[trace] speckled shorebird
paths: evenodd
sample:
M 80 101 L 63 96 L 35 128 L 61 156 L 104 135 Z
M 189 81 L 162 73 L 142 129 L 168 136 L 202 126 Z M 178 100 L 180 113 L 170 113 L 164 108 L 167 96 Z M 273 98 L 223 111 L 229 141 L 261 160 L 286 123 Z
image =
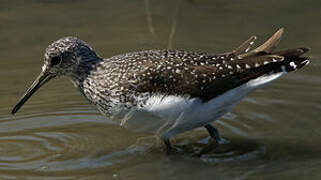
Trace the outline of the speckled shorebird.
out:
M 157 133 L 163 140 L 167 148 L 171 149 L 170 137 L 189 130 L 204 126 L 218 144 L 221 140 L 218 131 L 211 123 L 227 112 L 248 93 L 276 79 L 289 72 L 299 69 L 309 63 L 308 57 L 299 57 L 309 50 L 305 48 L 298 48 L 281 51 L 274 51 L 284 30 L 281 29 L 262 45 L 251 51 L 250 48 L 257 37 L 253 36 L 233 51 L 226 53 L 214 55 L 214 54 L 175 50 L 152 50 L 135 52 L 119 55 L 106 59 L 99 57 L 88 44 L 74 37 L 66 37 L 54 42 L 46 49 L 42 71 L 38 77 L 13 109 L 11 114 L 15 114 L 34 92 L 51 79 L 58 76 L 69 76 L 74 84 L 87 99 L 96 106 L 101 113 L 112 119 L 119 119 L 122 126 L 130 126 L 137 130 L 147 131 Z

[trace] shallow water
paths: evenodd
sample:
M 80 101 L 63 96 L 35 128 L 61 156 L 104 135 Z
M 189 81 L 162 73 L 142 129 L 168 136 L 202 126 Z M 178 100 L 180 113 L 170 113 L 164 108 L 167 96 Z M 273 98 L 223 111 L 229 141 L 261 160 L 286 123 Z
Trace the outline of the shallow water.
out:
M 321 3 L 317 1 L 270 1 L 262 2 L 242 1 L 242 4 L 205 0 L 158 1 L 154 0 L 86 1 L 34 1 L 4 0 L 0 6 L 0 52 L 1 56 L 0 87 L 1 96 L 0 109 L 0 179 L 175 179 L 321 179 L 321 130 L 321 60 L 321 27 L 319 21 L 321 14 Z M 11 109 L 40 71 L 42 64 L 42 57 L 44 50 L 50 42 L 67 35 L 76 36 L 86 41 L 104 58 L 120 53 L 145 49 L 171 47 L 177 49 L 214 52 L 219 53 L 229 51 L 254 34 L 258 36 L 259 44 L 280 27 L 285 27 L 285 34 L 279 48 L 307 46 L 312 49 L 309 55 L 312 60 L 310 65 L 296 72 L 289 74 L 272 84 L 249 95 L 233 109 L 233 111 L 214 123 L 219 129 L 225 141 L 219 148 L 200 157 L 196 155 L 212 143 L 205 129 L 197 129 L 175 137 L 175 144 L 180 152 L 171 156 L 166 155 L 163 144 L 155 137 L 149 134 L 136 133 L 112 124 L 89 104 L 72 85 L 67 78 L 61 78 L 51 81 L 32 97 L 14 117 L 10 115 Z

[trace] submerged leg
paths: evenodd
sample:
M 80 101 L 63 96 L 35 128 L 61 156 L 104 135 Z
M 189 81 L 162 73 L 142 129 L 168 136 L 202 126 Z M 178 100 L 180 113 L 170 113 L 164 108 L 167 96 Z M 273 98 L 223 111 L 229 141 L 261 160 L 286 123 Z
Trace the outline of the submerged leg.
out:
M 173 147 L 171 146 L 170 139 L 168 138 L 163 138 L 163 141 L 166 146 L 167 152 L 169 152 L 173 150 Z
M 210 124 L 208 124 L 204 126 L 206 128 L 210 135 L 216 142 L 218 145 L 221 141 L 221 138 L 217 129 L 218 128 L 216 128 L 212 125 Z

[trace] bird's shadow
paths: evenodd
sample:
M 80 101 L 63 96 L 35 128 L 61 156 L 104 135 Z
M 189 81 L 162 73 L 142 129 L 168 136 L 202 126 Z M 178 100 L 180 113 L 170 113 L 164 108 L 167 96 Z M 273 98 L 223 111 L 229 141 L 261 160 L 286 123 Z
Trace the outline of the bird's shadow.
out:
M 272 160 L 277 160 L 291 158 L 305 158 L 309 156 L 313 157 L 320 156 L 321 148 L 310 144 L 304 144 L 300 141 L 288 141 L 285 139 L 267 139 L 261 138 L 255 139 L 246 137 L 232 136 L 225 137 L 223 143 L 218 145 L 209 137 L 205 135 L 201 135 L 186 139 L 187 138 L 177 139 L 174 146 L 176 150 L 168 153 L 165 147 L 162 143 L 157 143 L 159 145 L 149 146 L 144 153 L 157 154 L 163 154 L 169 157 L 184 157 L 196 159 L 201 159 L 207 162 L 218 162 L 225 161 L 223 162 L 238 160 L 238 161 L 245 160 L 253 160 L 257 159 Z M 144 143 L 140 143 L 133 146 L 144 146 Z
M 123 158 L 128 155 L 137 157 L 140 156 L 146 157 L 146 155 L 151 156 L 162 156 L 173 159 L 185 159 L 200 160 L 207 163 L 232 162 L 239 161 L 264 160 L 277 160 L 288 159 L 289 157 L 298 158 L 307 158 L 307 156 L 315 157 L 319 156 L 320 148 L 313 148 L 305 144 L 297 145 L 301 142 L 293 142 L 271 139 L 270 140 L 264 139 L 252 139 L 245 137 L 237 137 L 233 136 L 224 138 L 226 138 L 223 143 L 217 146 L 211 138 L 205 135 L 201 135 L 186 139 L 186 138 L 177 139 L 173 144 L 176 150 L 173 152 L 168 153 L 165 146 L 160 141 L 156 142 L 154 137 L 144 137 L 128 147 L 119 151 L 113 152 L 101 152 L 93 156 L 118 158 Z
M 252 140 L 236 139 L 230 139 L 226 140 L 224 139 L 223 143 L 219 144 L 213 141 L 211 137 L 203 136 L 205 137 L 197 137 L 187 140 L 182 140 L 184 141 L 177 140 L 177 143 L 174 145 L 176 150 L 173 152 L 166 152 L 167 155 L 172 156 L 183 156 L 195 158 L 219 159 L 241 158 L 249 158 L 248 154 L 254 154 L 259 155 L 264 153 L 263 145 L 257 142 Z M 154 149 L 154 153 L 160 150 L 158 149 Z

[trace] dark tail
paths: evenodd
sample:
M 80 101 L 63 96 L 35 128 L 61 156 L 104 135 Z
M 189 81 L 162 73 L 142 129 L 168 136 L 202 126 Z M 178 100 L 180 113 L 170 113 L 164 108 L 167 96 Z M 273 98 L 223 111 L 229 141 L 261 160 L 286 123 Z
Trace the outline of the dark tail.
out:
M 300 56 L 309 51 L 309 49 L 307 48 L 295 48 L 297 49 L 292 49 L 275 52 L 272 54 L 275 54 L 279 56 L 283 56 L 284 58 L 282 65 L 285 65 L 286 69 L 286 71 L 293 71 L 299 69 L 308 64 L 309 64 L 309 58 L 307 57 L 302 57 Z

